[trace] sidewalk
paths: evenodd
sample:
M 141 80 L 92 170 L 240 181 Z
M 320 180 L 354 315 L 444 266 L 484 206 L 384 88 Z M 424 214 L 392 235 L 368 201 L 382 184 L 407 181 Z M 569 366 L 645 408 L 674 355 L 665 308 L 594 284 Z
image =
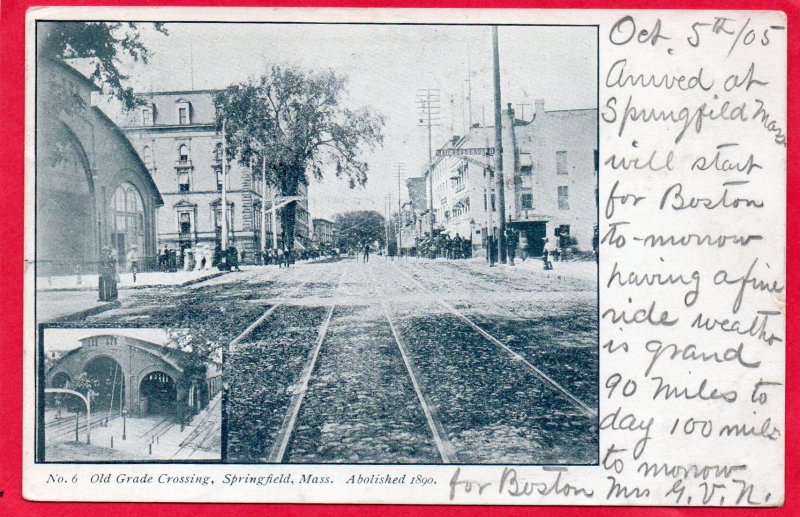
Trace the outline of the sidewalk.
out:
M 119 306 L 120 302 L 102 302 L 98 300 L 98 275 L 79 277 L 75 276 L 41 277 L 37 278 L 36 305 L 36 318 L 38 323 L 78 320 Z M 137 274 L 137 282 L 133 284 L 132 273 L 121 273 L 118 287 L 120 300 L 124 299 L 131 290 L 149 287 L 167 286 L 178 287 L 186 286 L 221 276 L 227 272 L 213 270 L 166 272 L 150 272 Z
M 97 291 L 64 290 L 60 291 L 39 291 L 36 295 L 36 323 L 48 323 L 81 319 L 118 306 L 120 302 L 99 302 Z
M 214 269 L 195 271 L 159 272 L 146 272 L 138 273 L 134 284 L 132 273 L 121 273 L 118 285 L 118 290 L 162 286 L 185 286 L 221 275 L 226 273 L 215 268 Z M 75 275 L 44 277 L 37 277 L 37 292 L 63 291 L 97 291 L 99 278 L 97 274 L 91 275 Z
M 591 282 L 596 283 L 598 278 L 598 264 L 594 261 L 575 261 L 553 262 L 553 270 L 544 270 L 542 259 L 539 257 L 535 258 L 529 258 L 524 262 L 517 257 L 514 268 L 521 270 L 534 271 L 539 274 L 555 276 L 563 276 L 575 278 Z M 512 266 L 504 265 L 498 267 L 509 268 Z
M 519 271 L 534 272 L 538 274 L 550 276 L 574 278 L 594 283 L 598 281 L 598 264 L 594 261 L 575 261 L 553 262 L 553 270 L 544 270 L 543 266 L 542 257 L 537 257 L 529 258 L 523 262 L 518 256 L 513 267 L 506 264 L 497 264 L 495 267 L 499 270 L 509 270 L 514 269 Z M 465 260 L 473 265 L 483 265 L 488 267 L 485 257 L 474 257 Z

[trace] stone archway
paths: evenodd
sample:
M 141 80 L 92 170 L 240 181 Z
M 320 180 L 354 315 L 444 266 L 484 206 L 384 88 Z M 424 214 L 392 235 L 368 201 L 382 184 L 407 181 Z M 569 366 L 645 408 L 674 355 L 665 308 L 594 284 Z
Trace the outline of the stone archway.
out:
M 124 373 L 119 363 L 111 357 L 104 355 L 98 355 L 89 361 L 83 369 L 91 383 L 94 394 L 92 401 L 93 410 L 106 410 L 121 409 L 126 399 L 125 390 Z
M 58 372 L 52 377 L 50 385 L 51 388 L 65 388 L 70 381 L 71 380 L 69 375 L 63 372 Z
M 175 416 L 177 413 L 177 387 L 173 378 L 167 374 L 161 371 L 153 371 L 145 376 L 141 381 L 139 389 L 140 405 L 143 415 L 154 415 Z

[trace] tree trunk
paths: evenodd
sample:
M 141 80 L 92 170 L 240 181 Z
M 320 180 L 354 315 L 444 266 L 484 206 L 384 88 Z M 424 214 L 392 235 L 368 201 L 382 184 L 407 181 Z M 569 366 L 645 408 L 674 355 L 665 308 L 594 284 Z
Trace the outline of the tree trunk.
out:
M 294 238 L 296 218 L 296 202 L 292 202 L 281 209 L 281 224 L 285 247 L 291 251 L 294 246 Z

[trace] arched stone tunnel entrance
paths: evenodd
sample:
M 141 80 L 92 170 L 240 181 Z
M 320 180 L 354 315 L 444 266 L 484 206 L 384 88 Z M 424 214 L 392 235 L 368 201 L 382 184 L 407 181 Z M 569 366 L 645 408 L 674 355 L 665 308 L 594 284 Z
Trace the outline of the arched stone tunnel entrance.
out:
M 140 383 L 140 406 L 144 415 L 152 415 L 175 416 L 177 413 L 177 389 L 174 379 L 162 371 L 154 371 L 145 376 Z
M 104 410 L 121 409 L 125 400 L 125 387 L 123 370 L 118 362 L 108 356 L 102 355 L 96 357 L 87 363 L 84 371 L 92 385 L 92 389 L 94 393 L 92 400 L 93 410 Z

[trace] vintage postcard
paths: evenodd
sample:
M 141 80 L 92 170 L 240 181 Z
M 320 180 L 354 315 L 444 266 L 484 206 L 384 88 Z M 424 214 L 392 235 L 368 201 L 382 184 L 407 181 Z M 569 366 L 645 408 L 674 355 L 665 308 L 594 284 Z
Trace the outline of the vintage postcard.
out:
M 784 502 L 784 450 L 787 25 L 782 12 L 684 11 L 43 8 L 29 10 L 27 24 L 24 495 L 32 500 L 607 505 L 774 506 Z

